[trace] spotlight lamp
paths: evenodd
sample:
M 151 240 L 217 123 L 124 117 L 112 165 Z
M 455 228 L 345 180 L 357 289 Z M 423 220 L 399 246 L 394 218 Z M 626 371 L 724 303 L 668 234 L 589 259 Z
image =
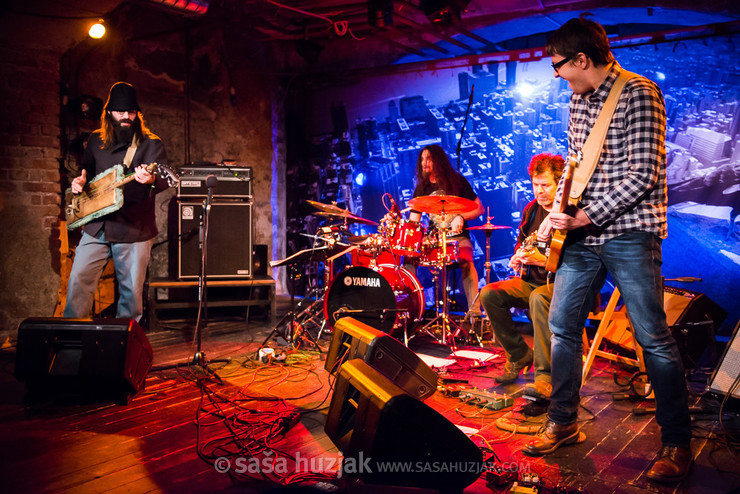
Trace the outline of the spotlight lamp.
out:
M 88 33 L 90 37 L 94 39 L 98 39 L 102 38 L 105 34 L 106 30 L 103 19 L 100 19 L 90 27 Z

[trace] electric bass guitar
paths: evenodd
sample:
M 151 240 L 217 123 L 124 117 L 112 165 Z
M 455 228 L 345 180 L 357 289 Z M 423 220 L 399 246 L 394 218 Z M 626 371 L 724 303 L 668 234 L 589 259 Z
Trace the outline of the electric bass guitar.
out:
M 569 156 L 564 174 L 563 185 L 560 196 L 555 198 L 551 212 L 556 212 L 560 213 L 565 212 L 568 205 L 575 169 L 580 161 L 578 157 Z M 559 265 L 563 247 L 567 234 L 567 230 L 554 230 L 551 237 L 547 261 L 545 267 L 548 272 L 555 273 Z
M 115 211 L 121 208 L 124 200 L 122 186 L 134 180 L 135 174 L 124 175 L 124 169 L 122 165 L 118 164 L 94 177 L 85 187 L 80 194 L 73 194 L 70 186 L 65 193 L 65 217 L 67 224 L 67 229 L 72 230 L 93 220 Z M 167 179 L 169 186 L 176 184 L 178 180 L 177 175 L 170 169 L 163 165 L 154 163 L 146 166 L 147 171 Z

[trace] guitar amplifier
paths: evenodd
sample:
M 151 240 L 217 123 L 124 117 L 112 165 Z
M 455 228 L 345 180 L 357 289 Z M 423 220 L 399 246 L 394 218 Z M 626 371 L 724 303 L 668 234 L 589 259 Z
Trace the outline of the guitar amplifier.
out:
M 664 307 L 667 318 L 667 322 L 669 326 L 688 323 L 698 323 L 704 321 L 713 321 L 715 330 L 720 327 L 727 315 L 727 312 L 706 296 L 700 293 L 691 291 L 678 287 L 664 286 Z
M 249 279 L 253 278 L 252 265 L 252 204 L 248 202 L 230 201 L 223 200 L 213 202 L 210 212 L 207 245 L 207 275 L 209 279 Z M 202 251 L 200 226 L 203 207 L 201 202 L 187 202 L 183 201 L 178 203 L 178 279 L 198 279 L 201 271 Z
M 253 176 L 251 167 L 217 166 L 186 166 L 179 169 L 178 198 L 203 198 L 207 196 L 206 178 L 210 175 L 214 175 L 218 180 L 213 192 L 213 197 L 250 199 L 252 195 L 252 182 Z

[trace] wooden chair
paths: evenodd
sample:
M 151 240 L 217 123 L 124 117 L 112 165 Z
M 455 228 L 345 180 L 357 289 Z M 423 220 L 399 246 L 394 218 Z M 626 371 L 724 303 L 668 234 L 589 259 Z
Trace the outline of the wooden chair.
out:
M 584 350 L 587 354 L 582 373 L 582 385 L 584 384 L 596 356 L 638 367 L 641 372 L 646 372 L 643 358 L 642 349 L 633 336 L 634 331 L 624 305 L 617 307 L 621 295 L 619 290 L 616 286 L 603 312 L 591 312 L 587 318 L 591 320 L 601 320 L 590 346 L 585 330 L 583 334 Z M 636 355 L 634 359 L 599 349 L 604 337 L 623 347 L 634 349 Z

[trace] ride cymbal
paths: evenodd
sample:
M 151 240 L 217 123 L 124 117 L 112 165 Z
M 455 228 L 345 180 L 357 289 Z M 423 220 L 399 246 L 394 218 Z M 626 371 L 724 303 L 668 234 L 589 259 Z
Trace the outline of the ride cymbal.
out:
M 448 195 L 429 195 L 416 197 L 408 201 L 408 205 L 414 210 L 431 214 L 458 214 L 473 211 L 478 207 L 475 201 L 456 196 Z

